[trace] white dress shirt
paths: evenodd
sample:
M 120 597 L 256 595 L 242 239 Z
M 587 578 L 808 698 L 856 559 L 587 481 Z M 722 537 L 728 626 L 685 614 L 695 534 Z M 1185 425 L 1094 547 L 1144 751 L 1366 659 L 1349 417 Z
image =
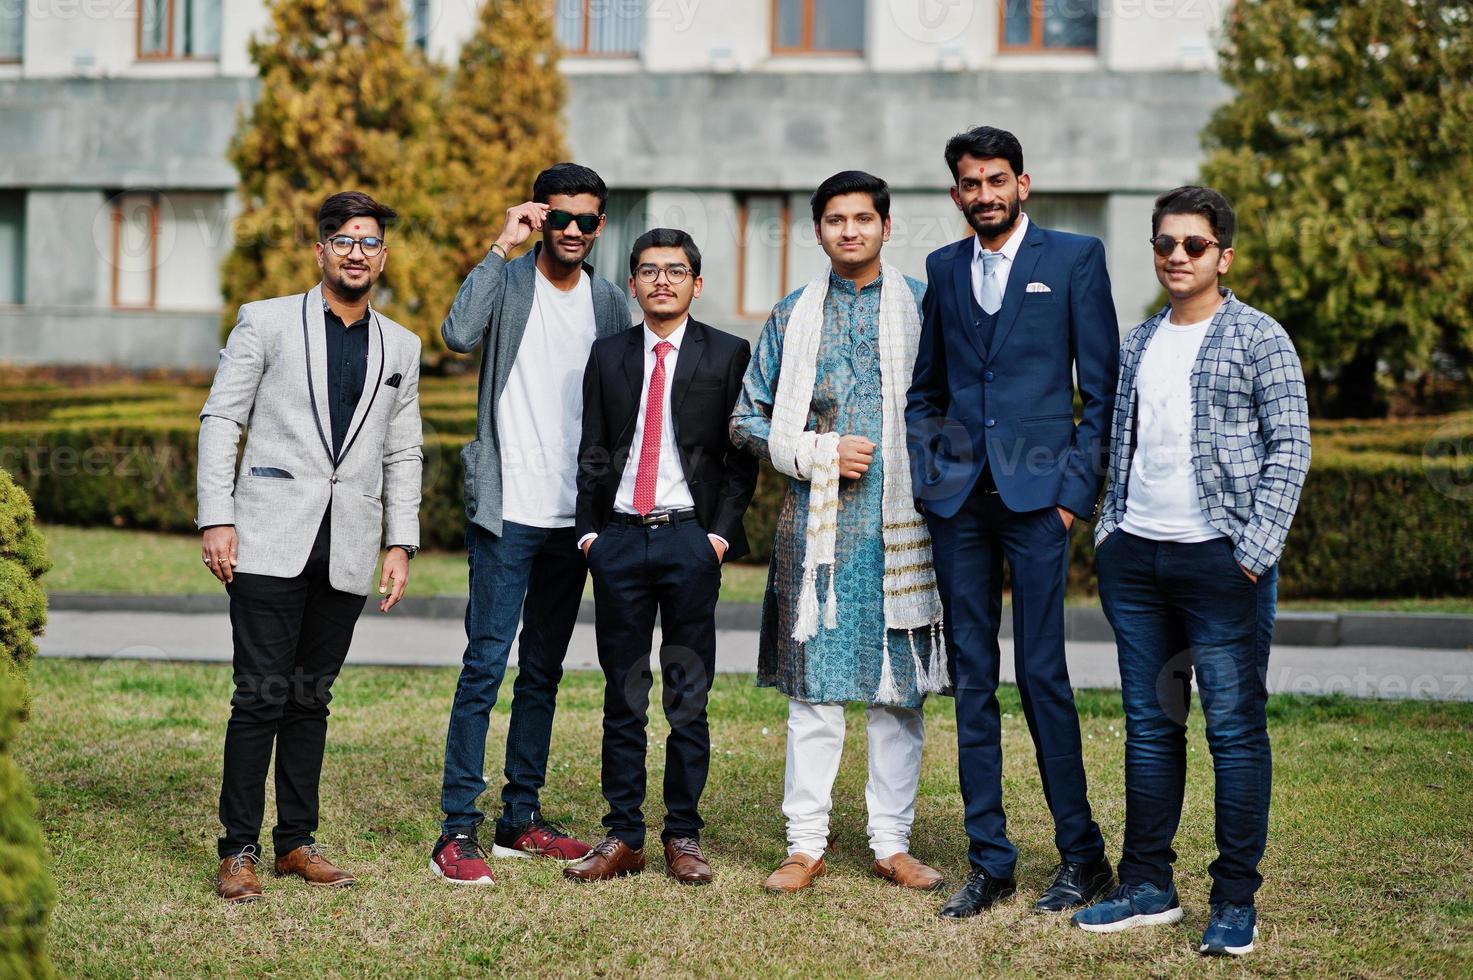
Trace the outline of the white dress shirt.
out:
M 1000 249 L 995 251 L 1003 257 L 993 274 L 999 285 L 999 298 L 1005 298 L 1009 275 L 1016 255 L 1025 237 L 1029 222 L 1028 215 L 1021 214 L 1013 232 Z M 982 245 L 980 239 L 974 235 L 974 252 L 971 270 L 972 288 L 974 297 L 980 307 L 982 303 L 981 291 L 983 272 Z
M 655 347 L 663 341 L 673 346 L 663 359 L 665 378 L 661 424 L 659 465 L 653 513 L 694 508 L 694 502 L 678 455 L 670 401 L 676 367 L 689 321 L 688 316 L 668 337 L 661 338 L 643 324 L 644 371 L 639 400 L 638 413 L 627 460 L 614 501 L 614 511 L 623 514 L 638 514 L 634 504 L 635 485 L 646 431 L 646 409 L 651 380 L 656 366 Z M 597 535 L 591 533 L 583 536 L 578 543 L 579 548 Z M 727 540 L 717 535 L 707 535 L 727 546 Z

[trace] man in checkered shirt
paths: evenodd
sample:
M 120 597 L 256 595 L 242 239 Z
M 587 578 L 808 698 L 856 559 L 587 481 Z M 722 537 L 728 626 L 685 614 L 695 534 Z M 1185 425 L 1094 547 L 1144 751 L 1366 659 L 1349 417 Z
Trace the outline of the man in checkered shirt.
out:
M 1285 330 L 1272 317 L 1239 301 L 1218 283 L 1233 261 L 1234 213 L 1223 195 L 1203 187 L 1181 187 L 1157 199 L 1152 219 L 1156 274 L 1169 295 L 1169 306 L 1132 330 L 1121 345 L 1118 393 L 1113 412 L 1109 484 L 1094 535 L 1102 606 L 1116 634 L 1126 721 L 1126 822 L 1118 888 L 1105 900 L 1073 916 L 1079 927 L 1097 933 L 1180 921 L 1184 915 L 1172 880 L 1173 842 L 1182 811 L 1186 766 L 1186 721 L 1194 672 L 1216 775 L 1216 859 L 1211 865 L 1210 914 L 1200 952 L 1240 955 L 1251 951 L 1256 930 L 1255 893 L 1263 881 L 1257 869 L 1266 844 L 1271 781 L 1265 678 L 1275 610 L 1277 567 L 1309 467 L 1310 445 L 1305 384 L 1297 353 Z

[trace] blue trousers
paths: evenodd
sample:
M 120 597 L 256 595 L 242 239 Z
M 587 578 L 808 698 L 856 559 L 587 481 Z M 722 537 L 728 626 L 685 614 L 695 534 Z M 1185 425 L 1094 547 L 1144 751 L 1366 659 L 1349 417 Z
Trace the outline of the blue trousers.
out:
M 1272 757 L 1266 723 L 1266 671 L 1275 614 L 1277 567 L 1268 570 L 1255 585 L 1237 565 L 1229 538 L 1191 544 L 1155 542 L 1118 530 L 1110 534 L 1096 554 L 1102 606 L 1116 634 L 1126 723 L 1126 824 L 1119 876 L 1122 883 L 1148 882 L 1163 890 L 1172 884 L 1173 842 L 1183 807 L 1187 759 L 1186 723 L 1195 675 L 1214 767 L 1217 858 L 1210 864 L 1211 900 L 1250 905 L 1263 880 L 1257 869 L 1266 845 L 1271 788 Z
M 998 641 L 1004 559 L 1011 571 L 1016 676 L 1045 794 L 1055 824 L 1055 842 L 1063 860 L 1081 862 L 1104 858 L 1104 842 L 1089 805 L 1077 714 L 1064 655 L 1064 600 L 1069 554 L 1069 533 L 1054 507 L 1028 512 L 1011 512 L 983 482 L 953 518 L 928 517 L 936 571 L 945 609 L 951 673 L 955 686 L 959 771 L 971 865 L 999 878 L 1013 877 L 1018 854 L 1007 836 L 1002 797 L 1001 725 L 997 698 L 1000 652 Z
M 485 817 L 475 803 L 486 787 L 484 765 L 490 711 L 494 707 L 520 619 L 519 671 L 514 686 L 505 754 L 502 825 L 519 827 L 540 812 L 539 792 L 545 780 L 557 693 L 567 649 L 577 618 L 587 571 L 573 528 L 544 529 L 506 522 L 499 537 L 474 524 L 467 525 L 467 541 L 470 581 L 466 623 L 467 643 L 447 733 L 442 798 L 444 833 L 473 833 Z

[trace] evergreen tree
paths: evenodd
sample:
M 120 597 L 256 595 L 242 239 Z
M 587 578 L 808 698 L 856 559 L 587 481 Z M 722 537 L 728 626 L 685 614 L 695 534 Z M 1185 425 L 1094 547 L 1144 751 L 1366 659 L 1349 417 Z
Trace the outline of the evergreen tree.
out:
M 1289 329 L 1304 360 L 1318 410 L 1345 416 L 1384 413 L 1386 387 L 1439 366 L 1466 374 L 1473 359 L 1473 250 L 1467 248 L 1473 208 L 1473 9 L 1452 0 L 1238 0 L 1229 16 L 1221 70 L 1236 96 L 1215 113 L 1204 135 L 1209 154 L 1201 179 L 1233 199 L 1240 220 L 1231 283 L 1244 300 L 1269 311 Z
M 235 246 L 221 270 L 225 302 L 222 329 L 228 333 L 240 303 L 309 289 L 320 277 L 310 257 L 312 244 L 318 237 L 314 216 L 322 200 L 333 192 L 356 189 L 369 193 L 400 212 L 400 222 L 388 231 L 389 258 L 373 300 L 384 313 L 438 344 L 438 325 L 445 310 L 425 304 L 425 288 L 438 271 L 433 244 L 424 233 L 430 219 L 434 188 L 423 179 L 422 141 L 434 122 L 438 79 L 419 51 L 407 48 L 401 0 L 270 0 L 271 26 L 264 37 L 253 38 L 249 49 L 262 81 L 259 99 L 241 123 L 228 153 L 240 176 L 239 194 L 243 211 L 235 225 Z

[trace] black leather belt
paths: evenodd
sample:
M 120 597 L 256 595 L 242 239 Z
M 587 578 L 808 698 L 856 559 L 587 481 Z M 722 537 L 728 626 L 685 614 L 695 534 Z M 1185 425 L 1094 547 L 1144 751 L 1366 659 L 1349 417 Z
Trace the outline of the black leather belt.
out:
M 647 515 L 627 514 L 616 512 L 610 515 L 610 522 L 638 526 L 645 526 L 672 525 L 696 520 L 696 513 L 693 507 L 680 510 L 651 513 Z

